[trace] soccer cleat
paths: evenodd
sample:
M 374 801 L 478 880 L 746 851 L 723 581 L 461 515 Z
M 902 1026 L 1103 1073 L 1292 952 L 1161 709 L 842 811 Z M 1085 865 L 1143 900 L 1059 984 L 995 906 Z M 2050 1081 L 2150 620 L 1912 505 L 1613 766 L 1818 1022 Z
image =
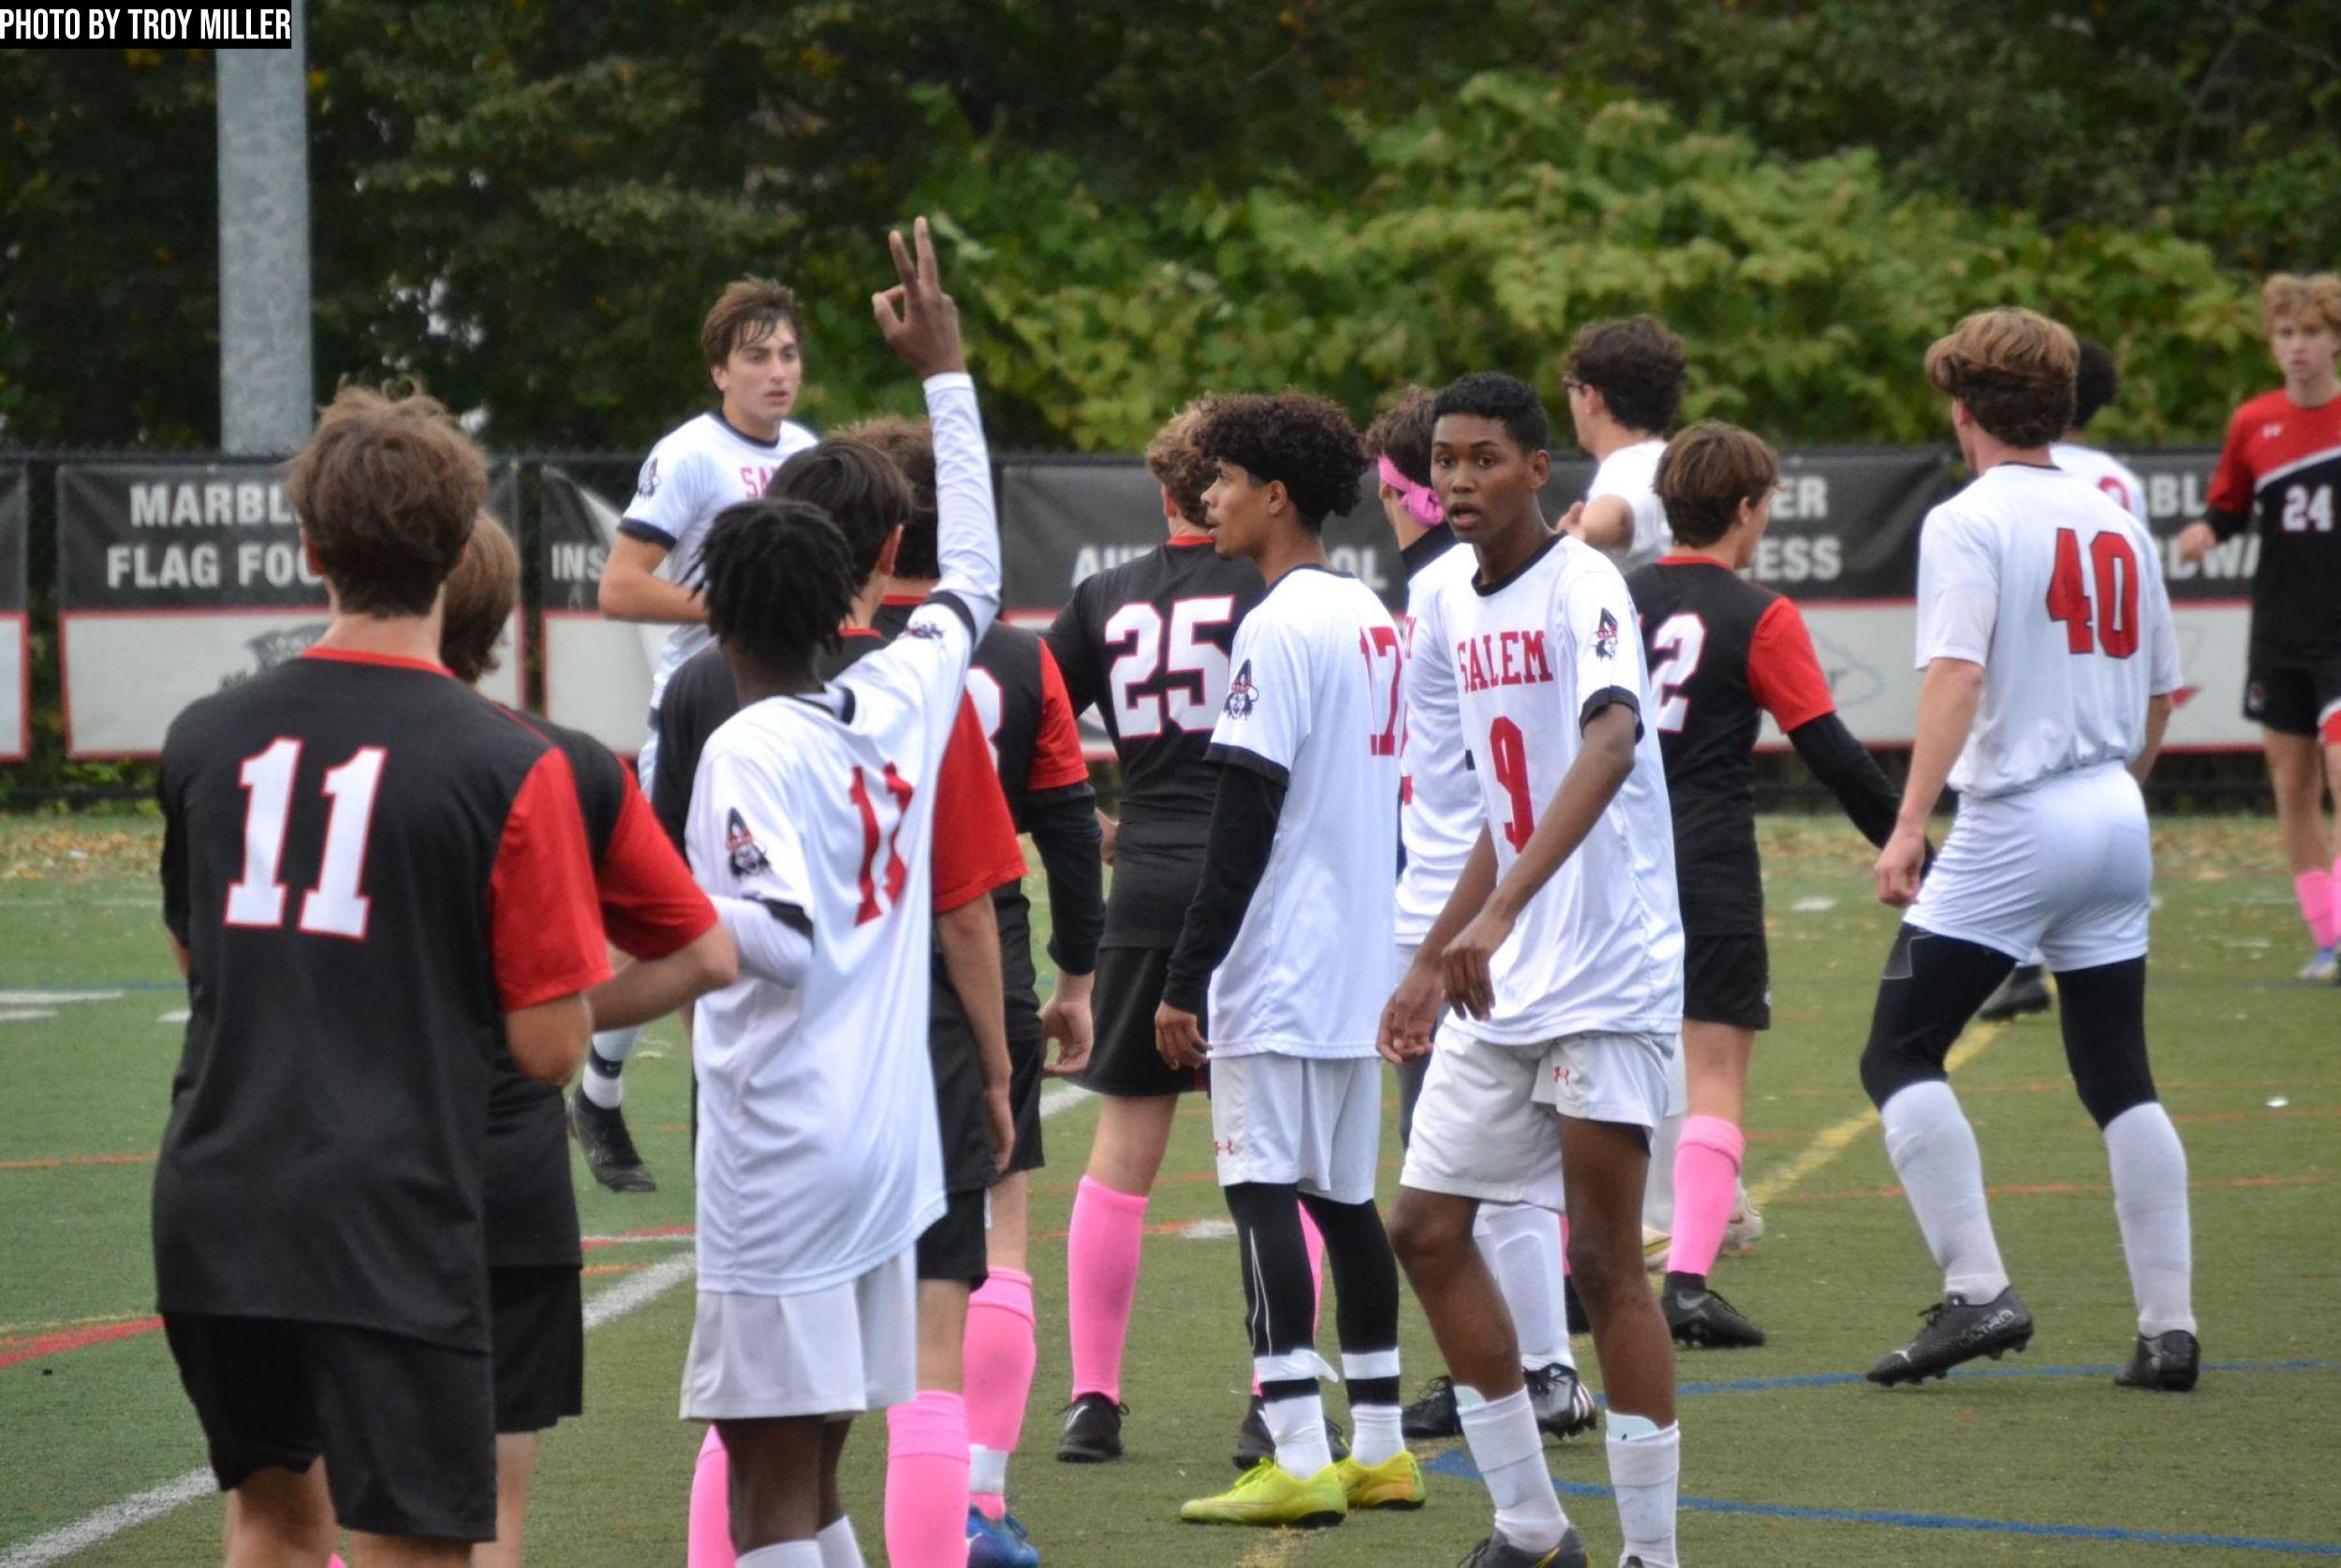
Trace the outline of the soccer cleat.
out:
M 1418 1461 L 1410 1452 L 1402 1450 L 1378 1465 L 1367 1466 L 1349 1457 L 1335 1463 L 1349 1510 L 1383 1508 L 1410 1510 L 1421 1508 L 1427 1500 L 1427 1487 Z
M 593 1177 L 609 1191 L 624 1193 L 655 1191 L 657 1185 L 641 1162 L 626 1126 L 622 1107 L 604 1109 L 587 1098 L 582 1087 L 568 1096 L 569 1123 Z
M 1767 1341 L 1763 1330 L 1694 1276 L 1670 1273 L 1660 1298 L 1660 1308 L 1673 1340 L 1684 1346 L 1724 1349 L 1760 1346 Z
M 2137 1338 L 2131 1364 L 2114 1374 L 2117 1386 L 2169 1392 L 2190 1392 L 2198 1383 L 2201 1349 L 2197 1336 L 2185 1330 L 2172 1330 L 2150 1339 L 2142 1333 Z
M 1743 1255 L 1752 1251 L 1765 1233 L 1765 1222 L 1754 1200 L 1742 1189 L 1725 1230 L 1721 1250 L 1726 1255 Z
M 1124 1451 L 1121 1434 L 1122 1420 L 1128 1408 L 1100 1393 L 1091 1392 L 1079 1395 L 1063 1410 L 1065 1417 L 1055 1456 L 1060 1462 L 1083 1464 L 1099 1463 L 1120 1458 Z
M 1459 1437 L 1462 1431 L 1452 1377 L 1441 1376 L 1431 1381 L 1418 1399 L 1406 1406 L 1402 1413 L 1402 1433 L 1408 1441 L 1426 1441 Z
M 1556 1362 L 1540 1369 L 1529 1369 L 1523 1373 L 1539 1430 L 1564 1443 L 1593 1430 L 1598 1421 L 1598 1406 L 1574 1369 Z
M 1997 1360 L 2006 1351 L 2023 1352 L 2033 1336 L 2035 1326 L 2031 1314 L 2010 1286 L 1986 1303 L 1972 1303 L 1955 1293 L 1921 1312 L 1927 1325 L 1909 1344 L 1882 1357 L 1866 1374 L 1870 1381 L 1885 1385 L 1944 1377 L 1954 1366 L 1986 1356 Z
M 1179 1513 L 1182 1520 L 1192 1523 L 1243 1525 L 1259 1527 L 1321 1528 L 1340 1524 L 1347 1517 L 1348 1503 L 1338 1463 L 1326 1466 L 1305 1481 L 1292 1477 L 1270 1458 L 1254 1465 L 1225 1493 L 1184 1502 Z
M 2024 963 L 2016 967 L 1998 989 L 1978 1011 L 1978 1019 L 1987 1022 L 2006 1022 L 2020 1017 L 2049 1012 L 2054 1003 L 2043 979 L 2041 966 Z
M 2312 983 L 2333 983 L 2341 980 L 2341 947 L 2327 946 L 2319 948 L 2299 973 L 2298 977 L 2301 981 Z
M 977 1508 L 970 1506 L 967 1524 L 968 1568 L 1039 1568 L 1041 1556 L 1011 1513 L 995 1521 L 988 1518 Z
M 1664 1271 L 1671 1248 L 1671 1233 L 1646 1224 L 1642 1228 L 1642 1250 L 1644 1266 L 1647 1271 L 1656 1273 Z
M 1248 1472 L 1261 1460 L 1274 1458 L 1274 1443 L 1265 1423 L 1263 1397 L 1255 1394 L 1250 1399 L 1246 1414 L 1239 1428 L 1236 1448 L 1232 1457 L 1234 1468 L 1241 1472 Z M 1340 1431 L 1329 1416 L 1325 1422 L 1326 1438 L 1332 1459 L 1337 1462 L 1348 1457 L 1349 1450 Z
M 1497 1531 L 1483 1539 L 1465 1561 L 1461 1568 L 1586 1568 L 1588 1558 L 1584 1543 L 1573 1526 L 1568 1526 L 1557 1546 L 1539 1557 L 1513 1546 Z

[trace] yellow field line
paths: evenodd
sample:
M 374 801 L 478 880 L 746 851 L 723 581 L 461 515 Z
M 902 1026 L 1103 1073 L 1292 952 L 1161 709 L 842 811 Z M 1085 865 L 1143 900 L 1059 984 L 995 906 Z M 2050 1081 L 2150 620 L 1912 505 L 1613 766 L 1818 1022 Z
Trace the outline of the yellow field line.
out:
M 1818 1131 L 1796 1157 L 1748 1186 L 1749 1200 L 1759 1209 L 1790 1191 L 1811 1176 L 1827 1167 L 1878 1124 L 1877 1109 L 1866 1106 L 1860 1113 Z M 1946 1059 L 1946 1072 L 1955 1073 L 1976 1059 L 1998 1038 L 2006 1026 L 1996 1023 L 1980 1023 L 1970 1028 L 1956 1044 Z

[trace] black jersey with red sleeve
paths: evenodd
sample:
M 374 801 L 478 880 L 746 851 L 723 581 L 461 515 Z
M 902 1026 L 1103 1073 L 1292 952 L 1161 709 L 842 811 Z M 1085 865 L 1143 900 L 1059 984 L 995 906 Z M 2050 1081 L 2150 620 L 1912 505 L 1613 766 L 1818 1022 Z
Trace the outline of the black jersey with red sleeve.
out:
M 2251 652 L 2255 667 L 2320 667 L 2341 658 L 2341 397 L 2314 408 L 2303 408 L 2280 388 L 2245 402 L 2231 418 L 2208 494 L 2205 519 L 2223 541 L 2256 526 L 2260 546 L 2252 589 Z
M 1095 704 L 1115 749 L 1123 782 L 1115 869 L 1101 945 L 1173 948 L 1194 895 L 1220 774 L 1205 756 L 1228 689 L 1234 629 L 1265 594 L 1265 585 L 1250 561 L 1220 559 L 1208 537 L 1174 537 L 1153 551 L 1084 579 L 1045 636 L 1076 714 Z
M 714 907 L 660 827 L 629 769 L 601 741 L 536 715 L 513 713 L 514 719 L 540 732 L 564 753 L 575 779 L 603 928 L 611 944 L 638 961 L 664 959 L 699 938 L 717 922 Z M 560 1091 L 525 1077 L 508 1053 L 500 1056 L 490 1101 L 485 1163 L 487 1257 L 491 1268 L 582 1265 L 582 1238 L 569 1169 L 567 1118 Z
M 165 923 L 187 954 L 190 1017 L 155 1180 L 153 1220 L 158 1301 L 164 1311 L 354 1325 L 465 1349 L 487 1347 L 482 1163 L 487 1107 L 508 1014 L 579 993 L 610 975 L 575 777 L 561 748 L 430 664 L 319 650 L 188 707 L 170 726 L 160 769 Z
M 1708 558 L 1674 554 L 1630 573 L 1628 586 L 1641 617 L 1650 675 L 1651 721 L 1658 729 L 1674 826 L 1678 883 L 1685 931 L 1693 935 L 1749 935 L 1762 932 L 1762 893 L 1755 826 L 1754 749 L 1767 711 L 1874 841 L 1890 827 L 1898 802 L 1874 761 L 1845 734 L 1804 623 L 1792 603 Z

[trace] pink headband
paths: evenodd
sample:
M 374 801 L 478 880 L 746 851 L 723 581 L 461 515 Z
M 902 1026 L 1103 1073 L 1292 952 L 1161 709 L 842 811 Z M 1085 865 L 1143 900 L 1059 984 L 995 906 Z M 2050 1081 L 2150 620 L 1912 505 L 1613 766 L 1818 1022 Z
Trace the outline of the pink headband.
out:
M 1443 525 L 1443 509 L 1434 491 L 1427 486 L 1420 485 L 1408 478 L 1385 453 L 1379 457 L 1377 465 L 1380 481 L 1398 493 L 1407 512 L 1425 528 Z

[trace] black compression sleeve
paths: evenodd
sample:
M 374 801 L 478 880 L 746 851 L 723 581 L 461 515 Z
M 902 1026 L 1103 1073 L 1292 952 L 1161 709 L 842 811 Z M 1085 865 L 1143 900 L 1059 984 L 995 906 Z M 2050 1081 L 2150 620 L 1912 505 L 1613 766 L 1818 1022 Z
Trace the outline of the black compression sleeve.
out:
M 1807 769 L 1835 794 L 1849 819 L 1873 844 L 1882 847 L 1891 836 L 1899 810 L 1899 797 L 1869 753 L 1854 739 L 1838 715 L 1831 711 L 1791 731 L 1789 737 Z
M 1194 1013 L 1201 1012 L 1210 977 L 1230 949 L 1269 859 L 1288 786 L 1249 767 L 1230 763 L 1221 768 L 1200 885 L 1167 970 L 1162 1000 L 1171 1006 Z
M 2231 539 L 2245 531 L 2250 523 L 2250 515 L 2245 512 L 2233 512 L 2210 507 L 2205 512 L 2202 520 L 2212 528 L 2217 538 L 2223 542 Z
M 1086 782 L 1028 796 L 1025 804 L 1025 824 L 1045 868 L 1053 926 L 1048 954 L 1060 973 L 1082 975 L 1094 973 L 1104 920 L 1101 836 L 1096 814 L 1094 790 Z

